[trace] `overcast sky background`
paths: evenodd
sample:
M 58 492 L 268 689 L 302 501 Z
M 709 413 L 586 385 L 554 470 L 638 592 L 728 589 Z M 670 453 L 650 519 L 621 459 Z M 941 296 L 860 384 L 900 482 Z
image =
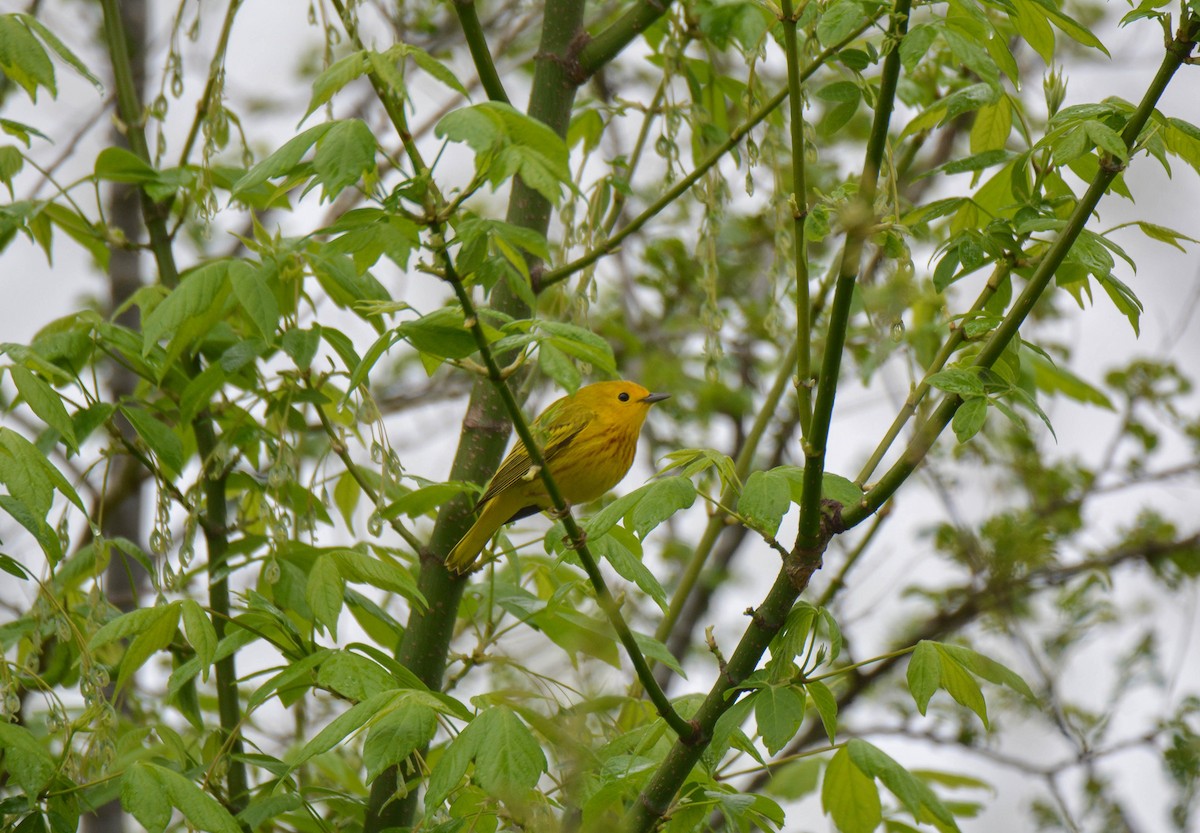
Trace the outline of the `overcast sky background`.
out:
M 1181 253 L 1128 228 L 1116 238 L 1140 266 L 1136 275 L 1120 262 L 1116 272 L 1146 304 L 1140 340 L 1106 298 L 1060 324 L 1062 340 L 1076 346 L 1075 372 L 1098 385 L 1105 369 L 1137 355 L 1173 357 L 1187 370 L 1200 368 L 1200 332 L 1196 311 L 1200 292 L 1200 246 Z M 297 66 L 319 43 L 320 34 L 304 20 L 308 4 L 285 0 L 249 0 L 238 16 L 229 52 L 227 86 L 236 111 L 251 101 L 268 99 L 285 107 L 263 119 L 248 114 L 245 122 L 260 153 L 293 135 L 310 89 L 296 78 Z M 0 306 L 0 342 L 28 342 L 42 325 L 107 291 L 104 280 L 77 245 L 56 237 L 53 263 L 21 236 L 0 255 L 0 282 L 7 301 Z M 909 574 L 937 573 L 936 558 L 917 532 L 932 515 L 906 512 L 890 533 L 899 546 L 877 552 L 854 574 L 858 585 L 849 605 L 858 656 L 869 656 L 873 645 L 883 650 L 902 611 L 889 592 Z M 68 138 L 79 134 L 71 156 L 55 170 L 59 182 L 68 183 L 89 173 L 98 150 L 108 144 L 109 119 L 98 92 L 59 64 L 60 96 L 33 107 L 21 94 L 12 95 L 3 116 L 32 124 L 57 140 L 55 145 L 36 144 L 32 154 L 46 165 L 69 149 Z M 1174 178 L 1169 180 L 1156 161 L 1140 156 L 1125 177 L 1136 202 L 1106 197 L 1091 228 L 1104 229 L 1136 219 L 1159 223 L 1200 239 L 1200 176 L 1181 162 L 1174 164 Z M 1162 53 L 1161 32 L 1145 24 L 1121 32 L 1109 25 L 1098 31 L 1114 59 L 1067 66 L 1068 104 L 1094 101 L 1113 94 L 1136 102 L 1157 67 Z M 1188 605 L 1143 611 L 1160 630 L 1179 677 L 1169 704 L 1149 703 L 1120 713 L 1133 735 L 1188 694 L 1200 694 L 1200 624 L 1194 590 Z M 900 385 L 848 392 L 840 397 L 830 445 L 832 470 L 855 471 L 869 449 L 863 437 L 875 438 L 906 391 Z M 442 404 L 412 412 L 414 443 L 392 436 L 409 469 L 440 478 L 453 450 L 462 403 Z M 1161 812 L 1166 800 L 1157 759 L 1140 750 L 1112 759 L 1141 831 L 1167 830 Z M 1059 431 L 1049 453 L 1089 455 L 1106 439 L 1110 415 L 1057 399 L 1044 404 Z M 193 111 L 224 9 L 206 3 L 198 43 L 186 45 L 188 86 L 181 101 L 172 102 L 170 159 Z M 108 74 L 95 41 L 95 4 L 44 2 L 41 18 L 103 78 Z M 968 831 L 1007 831 L 1029 793 L 1006 788 L 1012 773 L 997 767 L 983 767 L 979 773 L 999 786 L 982 818 L 963 825 Z M 1184 67 L 1159 106 L 1167 114 L 1200 124 L 1200 67 Z M 907 765 L 947 769 L 978 766 L 978 759 L 889 738 L 887 749 Z M 1194 524 L 1200 493 L 1194 481 L 1167 489 L 1145 490 L 1164 512 Z M 725 609 L 735 613 L 760 599 L 772 569 L 738 577 L 724 589 Z M 379 276 L 394 294 L 432 304 L 441 291 L 418 278 L 404 278 L 393 271 Z M 1069 674 L 1077 696 L 1095 698 L 1098 706 L 1115 680 L 1095 678 L 1087 667 Z M 1057 754 L 1053 739 L 1018 728 L 1004 737 L 1005 746 L 1024 752 L 1046 745 L 1047 759 Z M 1114 596 L 1128 605 L 1140 604 L 1148 586 L 1135 580 L 1114 585 Z M 788 829 L 826 830 L 827 822 L 805 811 L 789 819 Z M 151 26 L 157 57 L 162 60 L 171 21 L 161 16 Z M 1101 529 L 1132 518 L 1126 505 L 1089 519 Z M 689 688 L 706 691 L 712 674 L 706 662 L 693 662 Z M 285 222 L 306 229 L 325 210 L 313 202 Z M 729 645 L 741 628 L 740 616 L 733 615 L 717 631 Z M 621 489 L 629 490 L 651 471 L 643 459 Z M 18 180 L 17 199 L 30 196 L 35 183 L 28 171 Z M 978 496 L 966 511 L 979 517 L 994 507 Z M 922 491 L 912 490 L 901 497 L 901 506 L 921 505 Z M 1096 644 L 1097 659 L 1115 650 L 1110 642 Z M 173 4 L 154 4 L 157 13 L 174 12 Z M 156 61 L 151 60 L 151 85 L 156 86 Z M 888 604 L 891 615 L 873 615 Z M 9 545 L 11 523 L 2 524 Z

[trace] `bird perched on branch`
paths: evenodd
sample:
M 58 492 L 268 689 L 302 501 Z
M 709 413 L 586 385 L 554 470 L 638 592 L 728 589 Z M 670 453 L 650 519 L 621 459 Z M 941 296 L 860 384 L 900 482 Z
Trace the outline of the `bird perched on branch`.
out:
M 666 393 L 651 393 L 641 385 L 626 381 L 608 381 L 588 385 L 550 404 L 530 426 L 552 477 L 564 500 L 571 505 L 595 500 L 620 482 L 632 465 L 640 431 L 651 405 L 669 397 Z M 470 571 L 487 542 L 504 524 L 553 507 L 539 471 L 532 464 L 530 456 L 520 438 L 494 474 L 476 506 L 477 520 L 445 558 L 447 569 L 459 574 Z

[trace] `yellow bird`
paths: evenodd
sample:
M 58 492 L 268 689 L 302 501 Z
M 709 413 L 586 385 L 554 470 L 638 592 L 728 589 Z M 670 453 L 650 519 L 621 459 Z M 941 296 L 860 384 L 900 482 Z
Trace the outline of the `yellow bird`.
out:
M 620 482 L 633 463 L 640 431 L 651 405 L 670 396 L 664 393 L 652 393 L 634 382 L 610 381 L 588 385 L 548 406 L 530 426 L 550 472 L 565 501 L 576 505 L 597 499 Z M 453 573 L 462 574 L 472 569 L 482 549 L 502 525 L 553 507 L 540 474 L 533 466 L 524 445 L 519 438 L 492 478 L 476 506 L 479 517 L 446 557 L 445 564 Z

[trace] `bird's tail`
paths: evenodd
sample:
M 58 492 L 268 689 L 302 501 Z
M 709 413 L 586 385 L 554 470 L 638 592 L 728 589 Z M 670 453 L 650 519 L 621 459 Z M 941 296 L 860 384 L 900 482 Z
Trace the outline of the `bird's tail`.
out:
M 471 570 L 483 549 L 507 518 L 503 516 L 503 509 L 496 500 L 490 500 L 474 523 L 447 555 L 445 565 L 451 572 L 461 575 Z

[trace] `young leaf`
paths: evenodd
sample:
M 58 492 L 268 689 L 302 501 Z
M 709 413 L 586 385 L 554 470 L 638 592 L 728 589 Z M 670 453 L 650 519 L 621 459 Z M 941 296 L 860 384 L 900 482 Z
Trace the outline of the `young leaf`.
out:
M 0 720 L 0 748 L 4 749 L 3 765 L 12 779 L 28 797 L 38 796 L 55 775 L 57 768 L 54 760 L 33 735 L 24 727 Z
M 167 472 L 177 477 L 182 471 L 185 462 L 182 442 L 177 434 L 144 408 L 122 405 L 121 410 L 144 443 L 154 454 Z
M 803 720 L 805 700 L 792 685 L 767 685 L 754 694 L 755 714 L 758 730 L 769 753 L 775 755 L 797 734 Z
M 857 738 L 849 741 L 846 747 L 852 761 L 866 775 L 880 780 L 902 803 L 918 823 L 925 820 L 925 810 L 936 819 L 941 829 L 958 830 L 954 817 L 937 796 L 922 780 L 911 773 L 884 752 L 866 741 Z
M 197 602 L 191 599 L 182 599 L 181 609 L 185 632 L 189 643 L 194 649 L 203 669 L 203 679 L 207 681 L 209 668 L 215 660 L 217 637 L 215 629 L 209 616 Z
M 9 368 L 9 373 L 21 396 L 37 416 L 48 426 L 55 430 L 71 448 L 78 448 L 72 421 L 60 397 L 50 385 L 21 365 L 14 365 Z
M 173 813 L 171 803 L 165 792 L 164 786 L 155 773 L 155 769 L 146 762 L 138 761 L 126 771 L 121 781 L 120 803 L 123 809 L 131 815 L 150 833 L 163 833 Z
M 334 559 L 328 555 L 322 555 L 315 561 L 308 577 L 306 592 L 306 600 L 312 610 L 315 622 L 318 628 L 325 628 L 332 639 L 337 640 L 337 626 L 344 599 L 345 582 Z
M 805 689 L 820 717 L 830 743 L 835 743 L 838 718 L 838 710 L 837 701 L 831 690 L 822 681 L 814 680 L 804 684 Z
M 873 779 L 864 774 L 853 762 L 847 749 L 843 747 L 837 751 L 826 768 L 821 793 L 823 809 L 831 818 L 841 833 L 872 833 L 882 821 L 882 811 L 878 789 Z
M 934 643 L 926 640 L 921 640 L 910 657 L 906 676 L 909 690 L 920 713 L 924 716 L 929 701 L 941 682 L 940 661 Z
M 146 763 L 145 766 L 152 771 L 174 807 L 178 809 L 191 826 L 210 833 L 241 833 L 241 829 L 229 811 L 212 796 L 203 790 L 193 781 L 174 771 L 152 763 Z
M 486 710 L 473 720 L 462 733 L 474 747 L 475 769 L 474 778 L 486 793 L 506 799 L 519 799 L 534 786 L 547 768 L 547 761 L 539 743 L 528 728 L 509 708 L 493 707 Z
M 950 368 L 934 374 L 927 379 L 928 383 L 932 386 L 947 393 L 963 396 L 982 396 L 986 392 L 977 372 L 963 368 Z
M 959 443 L 967 442 L 981 430 L 986 421 L 988 405 L 988 399 L 983 396 L 971 396 L 966 398 L 955 412 L 952 422 L 952 427 Z
M 791 491 L 788 479 L 780 473 L 772 471 L 755 471 L 747 479 L 738 500 L 737 507 L 738 513 L 747 519 L 751 527 L 772 538 L 778 530 L 781 521 L 791 504 Z
M 643 540 L 650 531 L 677 512 L 690 507 L 695 499 L 695 487 L 689 479 L 682 477 L 666 477 L 653 482 L 642 498 L 633 509 L 630 518 L 634 532 Z

